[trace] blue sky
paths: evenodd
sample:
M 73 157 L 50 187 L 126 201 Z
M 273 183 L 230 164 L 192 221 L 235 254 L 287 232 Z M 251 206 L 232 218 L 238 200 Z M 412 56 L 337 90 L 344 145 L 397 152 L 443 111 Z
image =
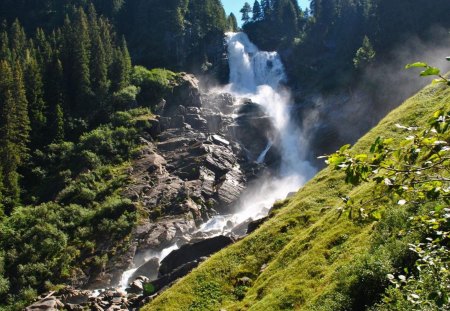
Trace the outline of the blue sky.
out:
M 245 2 L 249 2 L 252 7 L 254 0 L 221 0 L 222 3 L 226 11 L 227 15 L 233 12 L 238 20 L 238 23 L 241 24 L 241 15 L 239 12 L 240 10 L 243 6 Z M 303 9 L 308 6 L 310 1 L 308 0 L 298 0 L 299 6 Z

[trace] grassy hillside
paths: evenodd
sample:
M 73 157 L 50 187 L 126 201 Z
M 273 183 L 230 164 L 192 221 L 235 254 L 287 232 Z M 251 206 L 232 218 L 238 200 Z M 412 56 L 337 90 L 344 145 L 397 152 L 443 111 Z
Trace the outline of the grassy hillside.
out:
M 187 276 L 146 306 L 144 310 L 333 310 L 362 310 L 378 301 L 389 283 L 385 276 L 413 261 L 408 251 L 408 244 L 417 238 L 414 233 L 399 237 L 397 233 L 410 213 L 406 208 L 398 207 L 388 209 L 381 221 L 359 221 L 338 213 L 337 208 L 342 205 L 341 197 L 348 195 L 355 198 L 371 197 L 373 185 L 369 184 L 353 187 L 345 184 L 342 174 L 326 168 L 313 179 L 291 199 L 276 204 L 273 217 L 258 230 L 246 238 L 213 256 Z M 396 127 L 395 123 L 423 126 L 434 111 L 441 108 L 450 109 L 450 89 L 440 85 L 427 87 L 391 113 L 352 147 L 357 151 L 366 151 L 378 136 L 400 139 L 406 135 Z

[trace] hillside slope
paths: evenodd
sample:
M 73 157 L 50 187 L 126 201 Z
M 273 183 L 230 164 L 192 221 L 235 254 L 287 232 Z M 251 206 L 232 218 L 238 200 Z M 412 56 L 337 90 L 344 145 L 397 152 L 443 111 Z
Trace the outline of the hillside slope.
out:
M 144 310 L 314 310 L 361 310 L 377 302 L 388 284 L 386 274 L 392 272 L 408 259 L 407 244 L 414 239 L 414 234 L 401 239 L 389 231 L 389 226 L 405 216 L 401 208 L 391 208 L 381 222 L 360 222 L 339 216 L 336 208 L 343 204 L 340 197 L 349 195 L 356 198 L 370 196 L 372 185 L 368 184 L 353 188 L 345 184 L 342 175 L 326 168 L 314 178 L 292 198 L 276 205 L 271 218 L 258 230 L 246 238 L 213 256 L 184 278 L 147 305 Z M 396 123 L 419 126 L 424 125 L 431 114 L 439 108 L 450 108 L 450 89 L 443 86 L 428 86 L 391 113 L 354 145 L 353 150 L 367 150 L 378 136 L 401 138 L 406 135 L 395 127 Z

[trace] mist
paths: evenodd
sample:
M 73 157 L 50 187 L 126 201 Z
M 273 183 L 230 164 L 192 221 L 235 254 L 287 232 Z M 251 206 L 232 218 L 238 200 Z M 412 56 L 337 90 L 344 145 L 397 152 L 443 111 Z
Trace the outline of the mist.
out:
M 358 83 L 352 87 L 325 95 L 321 94 L 315 94 L 308 97 L 306 104 L 300 104 L 301 108 L 299 113 L 303 132 L 310 142 L 310 160 L 320 167 L 324 165 L 322 161 L 316 161 L 317 156 L 333 152 L 343 145 L 348 143 L 352 144 L 378 123 L 382 118 L 408 98 L 430 83 L 434 77 L 419 77 L 420 69 L 405 70 L 405 64 L 422 61 L 439 68 L 443 74 L 450 70 L 450 62 L 446 61 L 446 56 L 450 55 L 450 36 L 447 30 L 440 28 L 433 28 L 429 33 L 426 40 L 422 40 L 416 37 L 411 37 L 399 44 L 389 53 L 365 69 Z

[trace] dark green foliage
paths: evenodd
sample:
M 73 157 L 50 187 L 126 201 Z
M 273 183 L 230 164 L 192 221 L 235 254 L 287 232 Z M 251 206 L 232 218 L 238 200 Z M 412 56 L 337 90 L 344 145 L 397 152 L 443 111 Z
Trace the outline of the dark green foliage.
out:
M 291 43 L 295 36 L 299 36 L 300 26 L 304 24 L 304 18 L 303 13 L 298 6 L 297 2 L 292 0 L 278 0 L 276 1 L 263 1 L 261 6 L 255 1 L 253 17 L 244 26 L 244 31 L 248 33 L 251 39 L 255 41 L 262 49 L 269 50 L 274 50 Z
M 241 20 L 245 23 L 249 22 L 250 20 L 250 13 L 252 13 L 252 9 L 249 3 L 247 2 L 246 1 L 240 12 L 242 15 L 242 16 Z
M 0 220 L 0 249 L 6 252 L 0 252 L 0 296 L 2 304 L 28 300 L 23 295 L 24 288 L 32 288 L 40 292 L 48 289 L 52 284 L 67 283 L 82 285 L 83 280 L 80 268 L 86 273 L 95 274 L 96 263 L 100 269 L 112 254 L 126 245 L 126 240 L 137 220 L 136 208 L 132 202 L 121 197 L 122 192 L 128 181 L 125 162 L 129 160 L 133 150 L 138 147 L 139 131 L 143 130 L 141 119 L 151 116 L 149 109 L 138 109 L 127 112 L 119 112 L 112 116 L 112 123 L 104 125 L 82 135 L 77 143 L 59 141 L 33 153 L 29 165 L 32 170 L 27 180 L 27 195 L 33 195 L 34 206 L 15 207 L 10 216 Z M 99 248 L 106 240 L 109 245 L 107 249 Z
M 132 77 L 132 84 L 137 86 L 140 88 L 140 92 L 138 96 L 138 101 L 143 104 L 147 106 L 151 106 L 157 104 L 164 97 L 170 93 L 177 82 L 178 75 L 168 70 L 162 69 L 157 69 L 149 70 L 144 67 L 140 66 L 135 66 L 133 70 Z
M 46 113 L 46 105 L 44 100 L 43 87 L 43 82 L 41 70 L 35 58 L 28 56 L 26 61 L 25 76 L 26 95 L 29 107 L 29 113 L 32 132 L 31 142 L 33 146 L 37 146 L 44 141 L 42 137 L 47 122 Z
M 236 18 L 234 14 L 232 13 L 231 12 L 227 19 L 227 30 L 231 32 L 237 32 L 238 30 L 238 26 Z
M 259 20 L 263 18 L 263 12 L 260 4 L 258 0 L 255 0 L 254 5 L 253 3 L 252 17 L 255 21 Z
M 376 54 L 370 41 L 368 37 L 364 36 L 363 42 L 361 47 L 357 50 L 355 57 L 353 60 L 354 66 L 358 69 L 363 68 L 373 62 L 376 55 Z
M 275 1 L 262 1 L 263 19 L 254 18 L 245 24 L 243 28 L 253 42 L 265 50 L 278 50 L 284 59 L 291 81 L 302 88 L 319 88 L 326 90 L 357 84 L 359 75 L 363 73 L 368 64 L 389 60 L 391 51 L 405 40 L 413 36 L 426 40 L 430 39 L 430 33 L 434 26 L 440 26 L 447 29 L 450 24 L 444 13 L 450 11 L 450 2 L 442 0 L 432 2 L 424 0 L 411 1 L 365 0 L 311 0 L 311 12 L 298 9 L 297 1 L 277 0 Z

